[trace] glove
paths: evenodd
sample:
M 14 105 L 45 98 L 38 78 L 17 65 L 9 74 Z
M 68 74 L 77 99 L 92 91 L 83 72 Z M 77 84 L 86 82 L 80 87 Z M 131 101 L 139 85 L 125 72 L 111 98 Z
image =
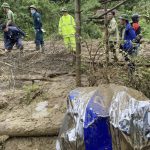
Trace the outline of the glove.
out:
M 46 32 L 42 27 L 41 31 L 44 33 L 46 33 Z

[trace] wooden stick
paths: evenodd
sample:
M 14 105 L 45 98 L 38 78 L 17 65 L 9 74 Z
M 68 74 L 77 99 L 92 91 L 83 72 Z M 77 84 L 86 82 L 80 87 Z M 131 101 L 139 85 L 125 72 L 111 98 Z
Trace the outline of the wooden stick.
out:
M 37 80 L 44 81 L 49 81 L 53 82 L 53 80 L 49 78 L 41 76 L 17 76 L 16 75 L 15 80 L 28 81 L 33 81 Z
M 1 64 L 4 64 L 10 67 L 13 67 L 13 65 L 7 63 L 2 61 L 0 61 Z
M 76 14 L 75 12 L 76 27 L 76 86 L 80 87 L 81 85 L 81 37 L 80 39 L 81 35 L 81 8 L 80 10 L 81 6 L 81 0 L 75 0 L 75 10 Z

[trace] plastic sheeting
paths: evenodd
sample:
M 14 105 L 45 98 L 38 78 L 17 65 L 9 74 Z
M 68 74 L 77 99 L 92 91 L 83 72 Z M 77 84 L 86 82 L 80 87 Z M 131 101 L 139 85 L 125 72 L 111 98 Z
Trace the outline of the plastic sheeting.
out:
M 57 142 L 56 149 L 59 150 L 85 150 L 83 149 L 90 150 L 112 150 L 112 146 L 111 135 L 109 129 L 109 115 L 108 110 L 105 109 L 102 105 L 103 97 L 95 88 L 93 89 L 89 88 L 88 90 L 87 87 L 84 91 L 84 89 L 77 89 L 70 92 L 68 100 L 68 108 L 64 121 L 63 126 L 60 132 L 60 136 Z
M 123 91 L 121 92 L 119 92 L 113 97 L 112 102 L 110 109 L 110 121 L 113 126 L 123 132 L 130 137 L 130 144 L 132 144 L 134 149 L 141 149 L 145 146 L 147 146 L 147 144 L 150 138 L 150 101 L 138 101 L 127 93 Z
M 59 137 L 56 144 L 56 149 L 59 150 L 111 150 L 115 147 L 112 138 L 116 135 L 111 135 L 111 129 L 110 131 L 111 126 L 117 130 L 118 128 L 123 135 L 126 140 L 125 144 L 130 144 L 132 148 L 143 149 L 141 148 L 147 147 L 150 149 L 149 145 L 150 127 L 150 105 L 149 100 L 145 101 L 145 97 L 142 102 L 141 100 L 135 98 L 142 97 L 140 93 L 138 97 L 138 93 L 140 92 L 120 86 L 112 85 L 106 85 L 96 88 L 79 88 L 74 90 L 70 92 L 67 102 L 68 106 L 67 108 L 67 112 L 64 119 L 63 125 L 60 131 Z M 121 150 L 126 150 L 122 148 L 121 148 Z

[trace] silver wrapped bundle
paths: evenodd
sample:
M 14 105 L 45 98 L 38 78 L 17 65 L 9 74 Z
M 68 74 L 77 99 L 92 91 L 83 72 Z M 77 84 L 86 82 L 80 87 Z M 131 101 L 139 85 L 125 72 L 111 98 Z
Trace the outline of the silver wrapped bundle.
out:
M 123 86 L 119 86 L 112 84 L 109 85 L 102 85 L 98 87 L 88 88 L 79 88 L 71 91 L 68 97 L 67 103 L 68 105 L 66 114 L 59 135 L 56 145 L 56 150 L 115 150 L 119 149 L 124 150 L 129 149 L 150 150 L 150 144 L 149 140 L 150 136 L 150 101 L 140 92 Z

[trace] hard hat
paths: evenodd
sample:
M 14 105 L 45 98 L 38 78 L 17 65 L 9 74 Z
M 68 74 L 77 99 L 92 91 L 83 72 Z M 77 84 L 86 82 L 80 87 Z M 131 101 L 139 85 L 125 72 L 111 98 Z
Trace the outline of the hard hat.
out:
M 1 7 L 4 8 L 10 8 L 10 5 L 7 3 L 3 3 Z
M 138 22 L 140 17 L 140 15 L 136 13 L 137 14 L 133 14 L 132 17 L 132 21 L 134 22 Z
M 29 8 L 29 9 L 33 8 L 33 9 L 37 10 L 37 7 L 35 5 L 31 5 Z
M 132 19 L 136 19 L 140 18 L 140 15 L 136 13 L 137 14 L 133 14 L 132 17 Z
M 132 17 L 135 18 L 139 18 L 141 16 L 137 13 L 135 14 L 133 14 Z
M 123 14 L 118 18 L 124 20 L 129 20 L 129 18 L 127 14 Z
M 66 9 L 65 7 L 61 9 L 61 12 L 68 12 L 67 7 Z

